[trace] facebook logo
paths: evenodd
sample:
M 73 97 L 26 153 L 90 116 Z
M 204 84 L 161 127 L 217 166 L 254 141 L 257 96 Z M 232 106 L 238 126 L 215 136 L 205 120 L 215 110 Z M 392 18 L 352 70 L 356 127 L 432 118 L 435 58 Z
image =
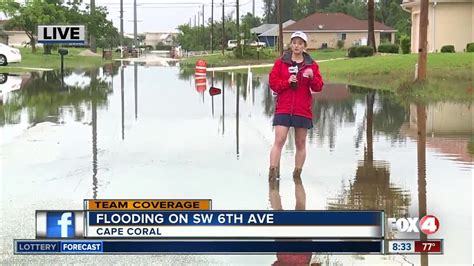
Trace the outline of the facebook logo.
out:
M 75 221 L 73 212 L 47 212 L 46 235 L 46 237 L 51 238 L 74 238 L 75 234 Z

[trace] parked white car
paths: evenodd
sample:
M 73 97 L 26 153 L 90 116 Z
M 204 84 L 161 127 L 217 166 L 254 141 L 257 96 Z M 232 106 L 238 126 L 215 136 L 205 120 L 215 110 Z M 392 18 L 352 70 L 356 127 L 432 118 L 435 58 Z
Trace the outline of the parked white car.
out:
M 247 40 L 241 40 L 241 45 L 247 45 L 251 47 L 266 47 L 266 43 L 264 42 L 253 41 Z M 227 47 L 228 50 L 231 50 L 237 47 L 238 40 L 228 40 Z
M 21 54 L 19 49 L 11 47 L 7 45 L 0 43 L 0 66 L 4 66 L 10 63 L 17 63 L 21 62 L 22 59 Z
M 8 94 L 13 91 L 17 90 L 21 88 L 22 81 L 22 77 L 18 75 L 14 75 L 5 73 L 0 73 L 0 103 L 2 103 L 7 100 Z
M 237 45 L 238 41 L 236 40 L 228 40 L 227 46 L 227 50 L 231 50 L 237 47 Z
M 266 47 L 266 43 L 265 42 L 253 41 L 248 44 L 252 47 Z

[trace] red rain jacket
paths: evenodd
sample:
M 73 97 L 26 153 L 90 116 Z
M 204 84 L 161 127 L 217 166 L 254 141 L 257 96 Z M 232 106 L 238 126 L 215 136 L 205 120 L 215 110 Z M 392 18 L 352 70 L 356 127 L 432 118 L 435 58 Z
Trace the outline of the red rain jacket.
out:
M 275 110 L 275 114 L 289 114 L 296 115 L 312 119 L 312 97 L 311 92 L 318 92 L 322 90 L 324 83 L 320 74 L 319 67 L 309 54 L 303 53 L 304 60 L 297 74 L 297 89 L 293 90 L 290 83 L 288 81 L 290 76 L 289 69 L 292 65 L 291 56 L 292 52 L 286 52 L 283 56 L 276 60 L 269 76 L 269 85 L 271 90 L 277 93 L 277 97 Z M 304 71 L 309 68 L 312 68 L 314 74 L 312 79 L 303 76 Z

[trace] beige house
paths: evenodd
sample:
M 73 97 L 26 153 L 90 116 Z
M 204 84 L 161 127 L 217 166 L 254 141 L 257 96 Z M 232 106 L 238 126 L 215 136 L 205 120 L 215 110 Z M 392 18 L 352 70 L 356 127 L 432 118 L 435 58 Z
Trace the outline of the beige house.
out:
M 16 47 L 24 47 L 25 45 L 26 44 L 30 42 L 30 40 L 28 36 L 26 35 L 25 31 L 6 31 L 6 32 L 8 35 L 8 45 Z
M 439 52 L 444 45 L 454 45 L 456 52 L 462 52 L 466 47 L 467 43 L 474 42 L 474 4 L 472 0 L 429 0 L 429 6 L 428 17 L 429 21 L 428 30 L 428 52 Z M 417 53 L 419 45 L 418 43 L 420 11 L 420 0 L 403 0 L 402 8 L 412 14 L 411 43 L 411 52 Z
M 332 48 L 336 48 L 338 40 L 343 40 L 345 48 L 355 45 L 366 45 L 368 33 L 368 21 L 358 19 L 343 13 L 314 13 L 283 29 L 283 40 L 284 44 L 289 44 L 291 34 L 295 31 L 304 31 L 308 37 L 308 49 Z M 375 22 L 375 37 L 377 46 L 384 40 L 394 44 L 396 30 L 379 22 Z
M 0 37 L 0 42 L 1 42 L 10 46 L 18 47 L 22 47 L 23 46 L 30 41 L 29 37 L 26 35 L 25 31 L 22 30 L 17 28 L 18 29 L 7 30 L 3 30 L 3 34 L 7 34 L 7 38 L 6 36 L 2 37 Z M 0 20 L 0 28 L 2 28 L 3 29 L 8 20 Z

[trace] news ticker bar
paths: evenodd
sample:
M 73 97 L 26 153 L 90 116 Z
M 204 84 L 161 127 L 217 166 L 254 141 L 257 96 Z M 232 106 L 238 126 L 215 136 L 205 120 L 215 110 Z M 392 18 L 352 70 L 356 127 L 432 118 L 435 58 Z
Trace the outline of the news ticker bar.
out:
M 218 226 L 247 225 L 310 225 L 365 226 L 377 226 L 381 225 L 383 221 L 382 212 L 376 211 L 189 211 L 185 212 L 169 211 L 151 211 L 147 212 L 121 211 L 88 211 L 87 216 L 88 224 L 92 226 L 99 225 L 164 225 L 177 226 L 181 225 L 194 226 L 205 226 L 209 225 Z
M 283 240 L 279 241 L 271 240 L 202 240 L 198 241 L 156 240 L 151 241 L 143 240 L 93 240 L 77 241 L 41 240 L 14 240 L 15 254 L 99 254 L 171 254 L 175 253 L 200 254 L 204 253 L 213 254 L 233 254 L 237 253 L 254 254 L 264 254 L 280 252 L 319 252 L 339 254 L 383 254 L 384 248 L 384 244 L 383 240 L 350 240 L 346 241 L 336 240 L 317 240 L 309 241 Z
M 383 238 L 383 212 L 377 211 L 188 211 L 182 212 L 170 211 L 36 211 L 36 238 L 157 238 L 288 238 Z
M 212 210 L 212 199 L 188 199 L 184 200 L 176 199 L 164 199 L 160 200 L 152 199 L 135 200 L 119 199 L 102 200 L 84 199 L 84 210 L 108 211 L 129 210 L 141 210 L 148 211 L 161 210 L 159 211 L 168 210 L 172 210 L 183 211 L 192 210 L 196 211 L 203 210 Z
M 444 248 L 444 241 L 441 239 L 431 239 L 429 240 L 388 240 L 387 249 L 388 253 L 403 254 L 429 253 L 432 254 L 443 254 Z

